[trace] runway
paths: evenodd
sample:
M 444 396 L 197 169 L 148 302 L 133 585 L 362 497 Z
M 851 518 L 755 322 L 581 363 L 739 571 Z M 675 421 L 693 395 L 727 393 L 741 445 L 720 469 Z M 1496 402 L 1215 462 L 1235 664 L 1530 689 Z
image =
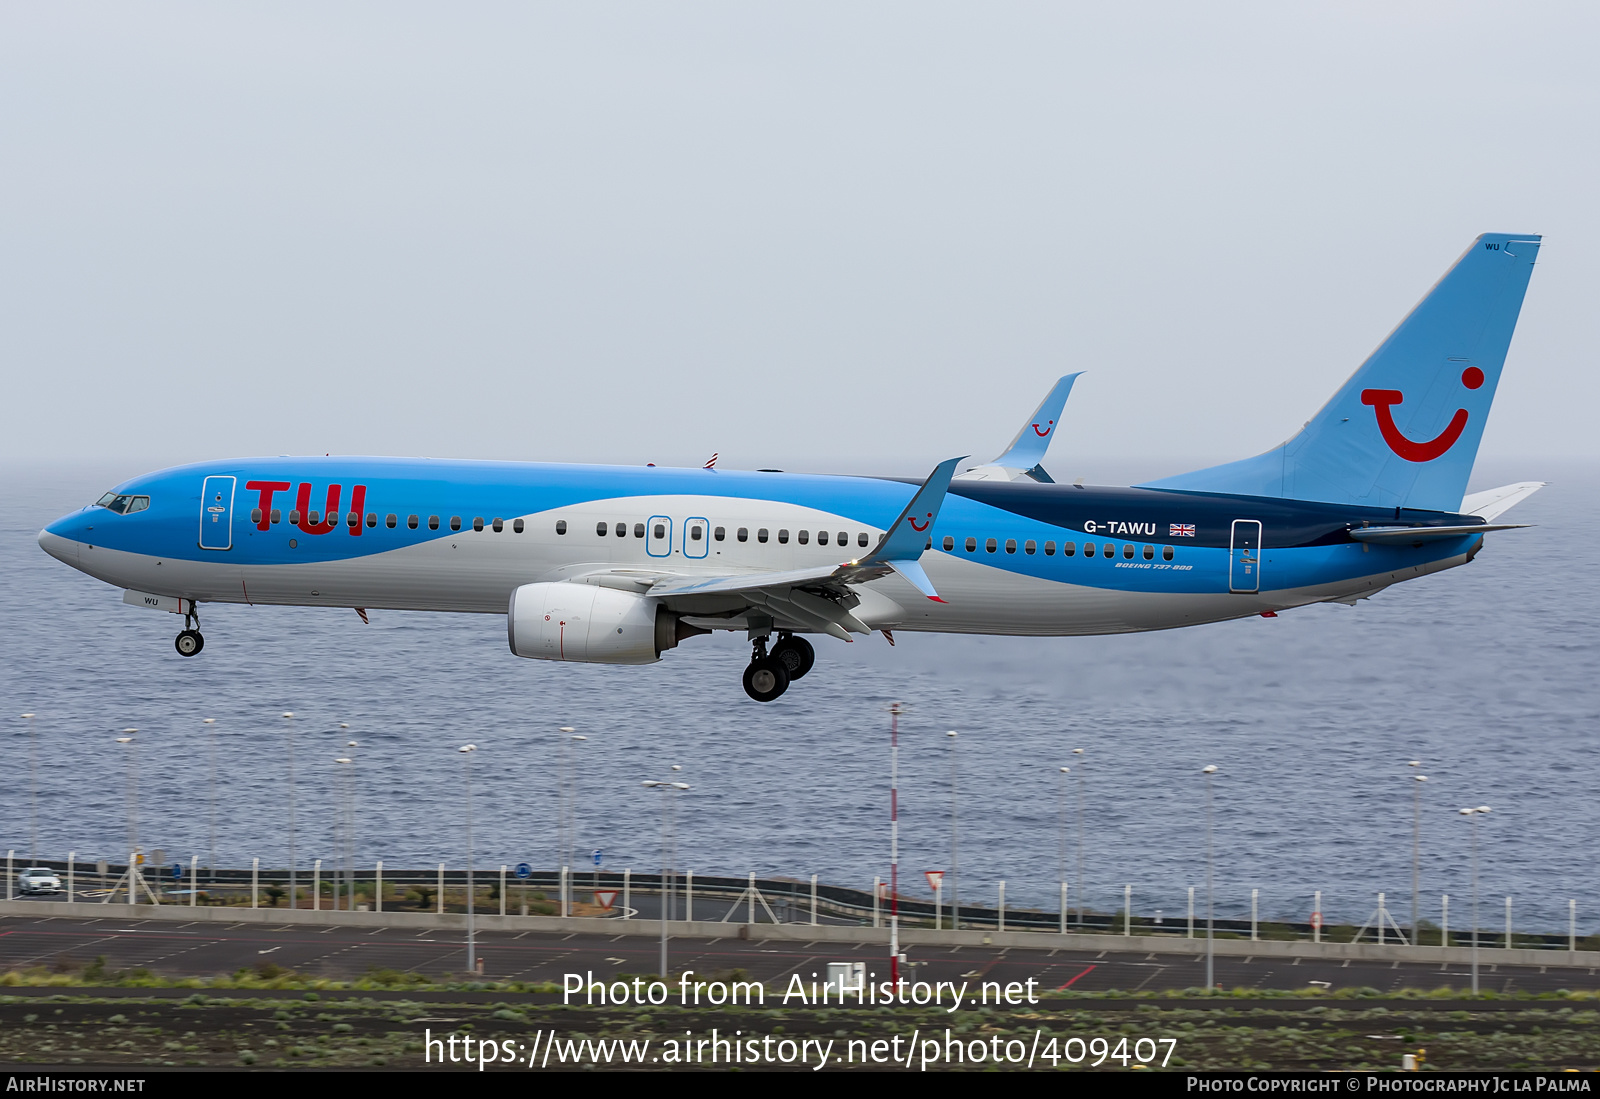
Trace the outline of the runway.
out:
M 466 979 L 466 936 L 454 929 L 288 925 L 41 916 L 0 917 L 0 970 L 48 969 L 80 971 L 101 957 L 108 973 L 143 968 L 163 977 L 211 977 L 271 965 L 309 977 L 351 980 L 382 971 L 420 974 L 436 980 Z M 1038 990 L 1175 992 L 1204 986 L 1204 960 L 1188 953 L 963 945 L 912 948 L 909 978 L 916 981 L 1029 982 Z M 567 973 L 592 974 L 596 980 L 657 974 L 660 946 L 654 937 L 583 932 L 479 931 L 476 944 L 486 980 L 560 984 Z M 1466 989 L 1470 976 L 1465 965 L 1428 962 L 1294 959 L 1217 955 L 1214 969 L 1220 987 L 1284 991 L 1370 989 L 1385 996 L 1406 989 Z M 727 937 L 670 940 L 669 972 L 692 970 L 705 978 L 739 972 L 777 991 L 794 975 L 825 977 L 829 961 L 867 961 L 869 971 L 888 979 L 882 944 L 745 940 L 738 937 L 738 925 L 730 925 Z M 1595 966 L 1483 965 L 1480 987 L 1503 995 L 1600 988 Z

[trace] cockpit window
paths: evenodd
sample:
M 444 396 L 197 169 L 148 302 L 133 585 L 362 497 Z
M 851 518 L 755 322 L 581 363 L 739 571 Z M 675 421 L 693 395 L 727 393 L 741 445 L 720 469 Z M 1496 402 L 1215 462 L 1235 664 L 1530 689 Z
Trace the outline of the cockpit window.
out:
M 104 507 L 117 514 L 126 514 L 146 510 L 150 505 L 150 497 L 142 495 L 119 495 L 113 492 L 108 492 L 96 502 L 96 506 Z

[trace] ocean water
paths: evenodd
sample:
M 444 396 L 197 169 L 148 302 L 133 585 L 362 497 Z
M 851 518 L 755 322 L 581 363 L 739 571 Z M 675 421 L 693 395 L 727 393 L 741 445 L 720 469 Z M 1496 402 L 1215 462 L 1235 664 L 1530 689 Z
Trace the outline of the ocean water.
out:
M 375 611 L 366 626 L 351 611 L 205 606 L 205 653 L 186 661 L 171 649 L 179 618 L 122 605 L 119 592 L 50 559 L 35 544 L 37 529 L 135 470 L 57 466 L 10 467 L 0 505 L 0 573 L 6 584 L 0 635 L 0 848 L 30 849 L 29 724 L 15 716 L 34 711 L 40 856 L 120 859 L 127 848 L 129 768 L 136 761 L 139 842 L 185 861 L 215 845 L 219 865 L 285 865 L 289 856 L 288 723 L 279 714 L 294 711 L 296 861 L 336 860 L 346 740 L 353 739 L 357 859 L 406 866 L 465 865 L 465 778 L 458 746 L 472 742 L 477 865 L 557 863 L 561 725 L 582 732 L 571 759 L 576 849 L 602 849 L 607 868 L 659 866 L 660 796 L 639 785 L 676 763 L 692 789 L 678 801 L 678 862 L 700 873 L 786 875 L 864 887 L 888 870 L 888 702 L 903 699 L 900 764 L 903 890 L 924 891 L 921 871 L 950 866 L 952 729 L 957 730 L 960 895 L 990 904 L 1002 879 L 1011 905 L 1055 905 L 1065 803 L 1068 876 L 1077 877 L 1079 775 L 1083 777 L 1085 890 L 1090 906 L 1115 911 L 1129 883 L 1136 912 L 1181 917 L 1188 886 L 1204 886 L 1204 764 L 1216 764 L 1214 829 L 1218 915 L 1245 916 L 1257 888 L 1263 918 L 1306 918 L 1319 889 L 1329 921 L 1365 919 L 1382 891 L 1402 924 L 1410 914 L 1414 768 L 1422 760 L 1421 871 L 1424 917 L 1437 920 L 1440 893 L 1451 894 L 1451 926 L 1465 927 L 1471 886 L 1468 805 L 1494 808 L 1480 824 L 1483 926 L 1501 927 L 1508 894 L 1519 930 L 1563 930 L 1574 898 L 1583 935 L 1600 928 L 1600 800 L 1595 797 L 1600 674 L 1596 640 L 1599 469 L 1514 464 L 1482 473 L 1474 488 L 1542 475 L 1555 482 L 1509 516 L 1537 527 L 1494 535 L 1474 564 L 1393 588 L 1356 608 L 1328 605 L 1186 630 L 1106 638 L 1029 639 L 899 635 L 894 649 L 877 636 L 848 645 L 820 638 L 815 671 L 772 706 L 749 702 L 738 683 L 747 647 L 733 637 L 695 638 L 647 669 L 569 666 L 515 659 L 506 651 L 503 618 Z M 113 738 L 136 726 L 137 760 Z

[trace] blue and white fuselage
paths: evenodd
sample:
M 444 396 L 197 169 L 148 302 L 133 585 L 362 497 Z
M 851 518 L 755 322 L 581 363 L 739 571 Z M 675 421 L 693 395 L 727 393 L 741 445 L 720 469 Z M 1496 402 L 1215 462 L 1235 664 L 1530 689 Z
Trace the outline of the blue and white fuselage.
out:
M 511 648 L 521 656 L 620 663 L 648 663 L 689 636 L 713 629 L 747 630 L 757 650 L 745 683 L 753 698 L 774 698 L 810 668 L 812 650 L 799 634 L 857 635 L 898 630 L 1034 635 L 1082 635 L 1162 629 L 1248 616 L 1324 601 L 1353 602 L 1391 584 L 1471 561 L 1496 515 L 1538 486 L 1528 484 L 1462 498 L 1537 246 L 1535 237 L 1483 236 L 1299 436 L 1261 457 L 1144 486 L 1114 489 L 1053 484 L 1040 465 L 1072 381 L 1065 378 L 1001 458 L 961 475 L 946 461 L 925 482 L 765 472 L 355 457 L 257 458 L 190 465 L 134 478 L 39 534 L 50 555 L 128 592 L 127 601 L 196 617 L 199 603 L 298 605 L 507 614 Z M 198 630 L 184 630 L 177 649 L 190 656 L 201 648 Z

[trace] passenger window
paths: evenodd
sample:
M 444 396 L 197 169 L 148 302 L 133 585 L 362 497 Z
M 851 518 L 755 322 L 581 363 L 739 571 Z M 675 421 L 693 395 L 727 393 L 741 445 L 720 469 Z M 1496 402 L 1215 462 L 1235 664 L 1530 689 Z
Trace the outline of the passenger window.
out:
M 1085 557 L 1094 557 L 1097 551 L 1096 544 L 1091 542 L 1084 543 L 1083 552 Z
M 504 528 L 504 524 L 503 519 L 499 517 L 495 517 L 492 521 L 492 528 L 495 533 L 503 532 Z
M 690 527 L 690 537 L 692 541 L 699 541 L 703 539 L 703 527 L 697 524 Z
M 758 528 L 757 537 L 759 543 L 766 543 L 769 537 L 769 533 L 767 528 Z
M 435 530 L 439 529 L 440 523 L 440 518 L 436 515 L 430 515 L 428 519 L 428 528 L 431 530 Z
M 414 530 L 418 529 L 419 523 L 419 516 L 414 514 L 408 516 L 407 521 L 407 525 L 409 529 Z
M 1047 556 L 1053 556 L 1056 551 L 1056 543 L 1053 540 L 1044 542 L 1044 554 Z M 1065 549 L 1066 555 L 1071 555 L 1072 543 L 1065 543 Z
M 1036 542 L 1033 540 L 1029 540 L 1024 543 L 1024 552 L 1029 555 L 1035 554 L 1036 550 Z
M 558 535 L 565 535 L 567 532 L 567 524 L 565 520 L 558 520 L 555 525 L 555 530 Z
M 744 543 L 748 541 L 749 534 L 748 529 L 749 528 L 739 527 L 736 533 L 736 537 L 737 541 Z
M 858 535 L 858 546 L 864 548 L 869 545 L 869 535 L 865 532 L 860 532 Z
M 1174 554 L 1173 547 L 1169 545 L 1162 548 L 1162 552 L 1163 560 L 1168 561 L 1173 560 Z
M 968 537 L 965 541 L 965 550 L 968 552 L 975 552 L 977 547 L 977 540 L 973 537 Z
M 270 517 L 271 523 L 275 525 L 280 523 L 281 519 L 281 509 L 275 508 L 271 510 Z
M 777 539 L 780 544 L 786 544 L 789 539 L 789 531 L 786 529 L 779 529 L 777 533 Z
M 598 537 L 603 537 L 607 536 L 609 529 L 609 524 L 603 521 L 596 524 L 596 533 Z
M 1017 547 L 1017 542 L 1013 539 L 1008 539 L 1005 544 L 1005 549 L 1008 554 L 1015 554 Z
M 472 525 L 475 532 L 481 532 L 484 528 L 485 523 L 483 517 L 474 517 Z M 565 533 L 565 521 L 558 521 L 557 526 L 557 533 Z
M 1133 559 L 1135 555 L 1135 547 L 1130 544 L 1124 544 L 1122 551 L 1123 557 L 1126 559 Z
M 721 526 L 715 527 L 713 533 L 714 539 L 720 542 L 725 540 L 726 534 L 725 528 Z
M 1144 545 L 1142 553 L 1144 560 L 1153 560 L 1154 556 L 1154 547 L 1149 545 Z
M 361 513 L 355 512 L 346 513 L 345 520 L 348 526 L 353 529 L 360 525 L 361 519 Z M 329 519 L 331 525 L 337 522 L 337 513 L 330 513 Z
M 996 539 L 990 538 L 985 541 L 985 548 L 986 552 L 992 553 L 996 552 L 998 545 Z
M 1115 549 L 1114 545 L 1108 542 L 1102 545 L 1102 556 L 1108 559 L 1114 557 Z
M 952 551 L 954 547 L 954 538 L 948 535 L 943 537 L 942 548 L 946 551 Z
M 799 530 L 797 533 L 797 542 L 802 545 L 808 544 L 810 535 L 808 530 Z M 780 540 L 782 540 L 782 532 L 780 532 Z
M 525 528 L 524 520 L 522 518 L 518 518 L 513 521 L 513 531 L 516 533 L 523 533 Z
M 314 510 L 308 511 L 308 525 L 315 526 L 321 525 L 321 512 Z
M 841 546 L 847 546 L 849 541 L 848 532 L 840 531 L 837 536 L 837 544 Z
M 818 545 L 829 545 L 830 534 L 827 530 L 818 531 L 817 538 Z
M 396 514 L 391 513 L 386 515 L 385 521 L 387 528 L 393 529 L 397 528 L 398 518 Z
M 653 537 L 656 539 L 664 539 L 666 536 L 666 528 L 664 524 L 656 523 L 653 529 Z
M 256 524 L 260 523 L 262 515 L 262 509 L 256 508 L 251 510 L 251 522 Z
M 459 531 L 462 526 L 462 519 L 458 516 L 451 516 L 449 526 L 452 531 Z
M 297 509 L 294 509 L 289 512 L 289 523 L 292 525 L 298 525 L 300 522 L 300 514 Z
M 377 524 L 377 517 L 376 513 L 367 513 L 366 518 L 366 525 L 370 528 L 375 528 Z
M 931 535 L 929 535 L 926 540 L 925 549 L 930 551 L 933 547 L 933 540 Z
M 641 522 L 636 522 L 634 526 L 633 534 L 635 538 L 641 538 L 645 537 L 645 524 Z
M 626 536 L 627 532 L 627 524 L 623 522 L 618 522 L 615 526 L 615 536 L 620 538 Z

